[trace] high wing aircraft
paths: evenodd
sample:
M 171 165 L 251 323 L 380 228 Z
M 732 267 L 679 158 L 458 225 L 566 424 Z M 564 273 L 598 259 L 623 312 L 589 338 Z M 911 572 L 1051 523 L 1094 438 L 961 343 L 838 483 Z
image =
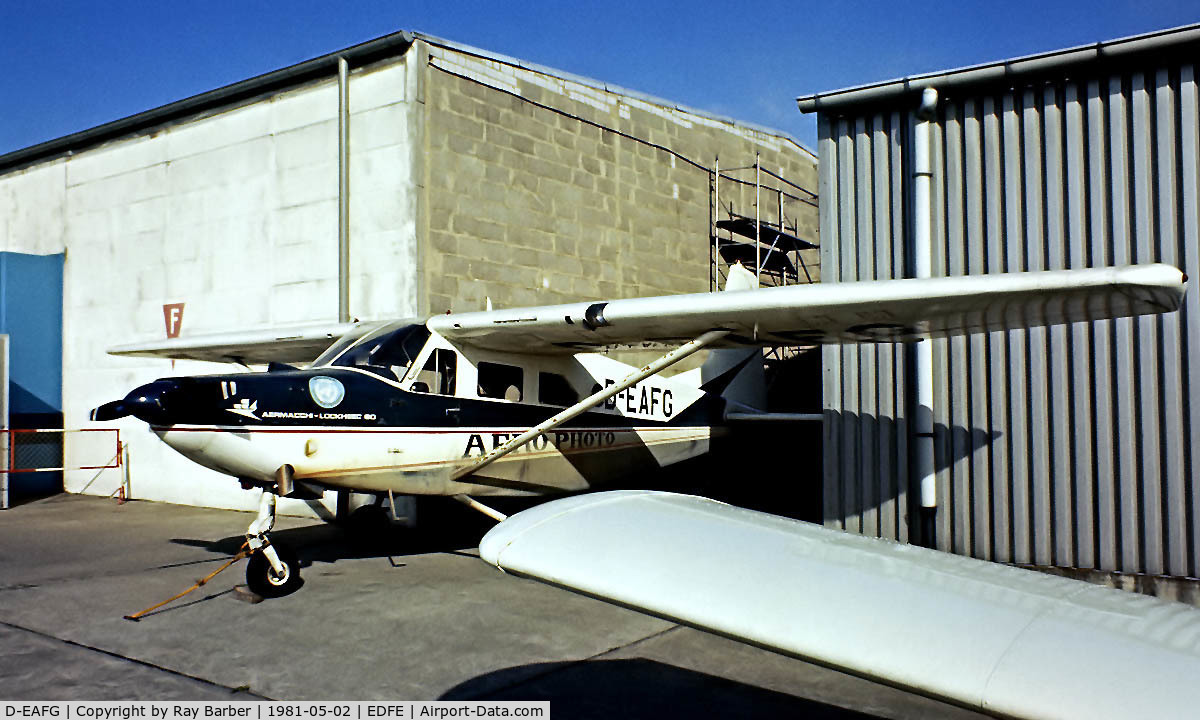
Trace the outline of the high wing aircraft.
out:
M 267 597 L 290 593 L 300 582 L 295 554 L 269 541 L 277 496 L 310 497 L 325 489 L 392 495 L 449 495 L 499 520 L 505 517 L 475 500 L 476 496 L 553 494 L 588 490 L 613 477 L 632 475 L 707 453 L 711 438 L 735 421 L 764 414 L 761 347 L 841 343 L 913 341 L 947 335 L 1171 311 L 1179 308 L 1187 277 L 1167 265 L 758 288 L 754 274 L 735 264 L 724 292 L 641 298 L 440 315 L 428 319 L 187 338 L 111 349 L 113 354 L 242 362 L 275 361 L 267 371 L 158 379 L 92 411 L 92 420 L 105 421 L 132 415 L 146 422 L 165 443 L 195 462 L 263 490 L 259 514 L 246 533 L 253 554 L 246 573 L 249 587 Z M 600 354 L 613 348 L 661 349 L 667 352 L 639 369 Z M 702 368 L 667 378 L 659 372 L 704 348 L 711 351 Z M 310 360 L 318 346 L 333 342 L 304 369 L 279 363 Z

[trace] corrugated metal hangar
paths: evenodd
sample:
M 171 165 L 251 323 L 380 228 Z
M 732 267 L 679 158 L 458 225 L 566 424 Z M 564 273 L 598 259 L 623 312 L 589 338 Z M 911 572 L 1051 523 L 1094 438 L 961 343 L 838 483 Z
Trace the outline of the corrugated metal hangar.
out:
M 818 112 L 822 257 L 826 281 L 914 276 L 920 205 L 914 194 L 926 165 L 931 175 L 931 274 L 940 276 L 1165 261 L 1200 279 L 1200 116 L 1195 59 L 1200 48 L 1200 25 L 798 99 L 802 112 Z M 977 336 L 932 342 L 936 505 L 935 544 L 945 550 L 1004 562 L 1159 576 L 1200 576 L 1200 462 L 1193 450 L 1200 436 L 1200 313 L 1194 288 L 1182 312 L 1168 316 Z M 865 534 L 926 543 L 918 531 L 917 471 L 910 459 L 920 441 L 914 346 L 827 347 L 824 378 L 825 427 L 824 522 Z M 928 132 L 928 156 L 923 158 L 919 135 Z
M 424 35 L 398 33 L 124 119 L 0 157 L 0 252 L 28 256 L 62 256 L 61 301 L 21 310 L 62 325 L 62 347 L 34 351 L 28 337 L 12 331 L 13 387 L 29 384 L 30 367 L 61 368 L 61 400 L 50 391 L 43 408 L 67 428 L 119 427 L 129 455 L 123 468 L 65 471 L 66 490 L 106 495 L 125 485 L 134 497 L 208 506 L 248 508 L 256 500 L 233 480 L 184 460 L 133 419 L 104 424 L 86 422 L 88 410 L 158 376 L 230 371 L 209 363 L 112 357 L 104 352 L 113 345 L 192 334 L 349 319 L 374 320 L 483 308 L 488 297 L 498 307 L 708 290 L 712 275 L 710 233 L 719 189 L 720 211 L 754 215 L 754 186 L 744 169 L 762 161 L 762 218 L 814 238 L 817 227 L 815 157 L 785 135 L 629 91 Z M 111 465 L 114 447 L 81 433 L 66 435 L 66 468 Z M 340 252 L 348 244 L 348 272 L 339 273 Z M 813 253 L 806 266 L 816 277 L 820 259 Z

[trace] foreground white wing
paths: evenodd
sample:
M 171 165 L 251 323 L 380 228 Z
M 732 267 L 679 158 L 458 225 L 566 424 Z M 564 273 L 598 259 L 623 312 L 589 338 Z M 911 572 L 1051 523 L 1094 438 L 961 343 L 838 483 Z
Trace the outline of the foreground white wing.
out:
M 1200 611 L 1185 605 L 912 546 L 854 535 L 689 496 L 641 491 L 598 493 L 550 502 L 510 517 L 486 534 L 480 546 L 481 558 L 500 568 L 658 615 L 991 713 L 1020 717 L 1072 718 L 1191 717 L 1200 704 Z
M 315 325 L 273 327 L 251 330 L 196 335 L 118 346 L 109 349 L 107 353 L 116 355 L 242 363 L 247 365 L 273 362 L 288 363 L 305 363 L 313 360 L 336 340 L 348 333 L 359 333 L 374 326 L 355 323 L 328 323 Z
M 447 338 L 494 350 L 548 353 L 571 353 L 608 347 L 678 345 L 716 328 L 733 331 L 720 345 L 792 345 L 894 341 L 1172 311 L 1179 307 L 1187 278 L 1173 266 L 1155 264 L 1130 267 L 789 286 L 748 291 L 663 296 L 444 315 L 431 318 L 427 325 Z

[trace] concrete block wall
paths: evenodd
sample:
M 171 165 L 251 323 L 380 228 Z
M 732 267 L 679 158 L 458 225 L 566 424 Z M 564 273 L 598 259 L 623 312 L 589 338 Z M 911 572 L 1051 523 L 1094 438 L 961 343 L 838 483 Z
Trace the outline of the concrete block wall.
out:
M 815 192 L 816 158 L 786 138 L 511 64 L 431 44 L 426 83 L 427 241 L 422 263 L 430 312 L 478 310 L 489 296 L 497 307 L 579 300 L 707 291 L 709 274 L 710 171 L 718 154 L 723 165 L 753 165 L 756 150 L 767 168 Z M 814 204 L 788 202 L 784 214 L 799 221 L 802 232 L 815 239 L 818 213 Z M 753 188 L 722 180 L 723 204 L 733 199 L 737 210 L 753 215 Z M 773 194 L 764 193 L 763 218 L 775 219 L 778 206 Z

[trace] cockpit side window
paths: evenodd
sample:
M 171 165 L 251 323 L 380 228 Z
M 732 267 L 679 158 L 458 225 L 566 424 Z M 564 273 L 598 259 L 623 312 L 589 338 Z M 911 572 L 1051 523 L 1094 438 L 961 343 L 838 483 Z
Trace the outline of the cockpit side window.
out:
M 424 345 L 430 334 L 426 326 L 413 324 L 391 331 L 366 336 L 331 362 L 333 366 L 337 366 L 362 368 L 391 379 L 398 379 L 405 373 Z
M 422 370 L 418 372 L 417 379 L 412 386 L 413 391 L 453 396 L 456 389 L 457 353 L 448 349 L 440 348 L 432 351 Z

